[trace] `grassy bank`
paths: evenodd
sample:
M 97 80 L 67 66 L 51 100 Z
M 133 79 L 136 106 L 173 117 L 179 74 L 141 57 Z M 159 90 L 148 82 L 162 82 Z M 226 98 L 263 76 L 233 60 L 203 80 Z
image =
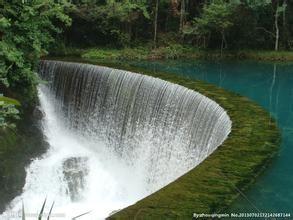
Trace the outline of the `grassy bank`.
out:
M 148 60 L 171 59 L 186 58 L 191 59 L 195 59 L 218 60 L 218 59 L 241 60 L 249 59 L 252 60 L 275 61 L 293 61 L 293 51 L 264 51 L 250 50 L 228 51 L 225 50 L 221 56 L 220 50 L 202 50 L 190 47 L 183 46 L 179 44 L 169 44 L 171 45 L 160 47 L 154 49 L 148 46 L 132 48 L 117 49 L 101 48 L 90 48 L 86 49 L 70 48 L 64 48 L 51 54 L 55 56 L 67 56 L 80 57 L 84 59 L 88 59 L 100 61 L 103 60 Z
M 277 153 L 280 139 L 280 134 L 275 122 L 265 110 L 261 107 L 247 98 L 225 90 L 201 81 L 191 80 L 167 73 L 159 72 L 155 72 L 123 64 L 104 62 L 100 61 L 99 64 L 116 68 L 124 69 L 160 78 L 186 87 L 190 89 L 195 90 L 209 97 L 217 102 L 226 109 L 233 122 L 232 131 L 228 138 L 216 151 L 197 167 L 157 192 L 143 199 L 135 204 L 113 214 L 109 219 L 191 219 L 193 213 L 219 213 L 224 212 L 239 195 L 238 189 L 243 191 L 249 187 L 270 163 L 275 154 Z M 79 60 L 79 62 L 90 62 L 87 60 Z

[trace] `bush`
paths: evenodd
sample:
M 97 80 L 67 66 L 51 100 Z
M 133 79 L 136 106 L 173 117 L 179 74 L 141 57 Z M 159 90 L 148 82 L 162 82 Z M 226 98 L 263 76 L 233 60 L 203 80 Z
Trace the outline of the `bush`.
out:
M 153 50 L 152 53 L 151 57 L 153 58 L 160 59 L 177 59 L 179 58 L 189 56 L 187 55 L 193 52 L 193 48 L 187 48 L 180 44 L 171 44 L 165 47 L 160 47 L 156 49 Z
M 82 58 L 91 59 L 103 59 L 101 60 L 108 59 L 114 60 L 117 59 L 119 56 L 119 51 L 115 49 L 91 49 L 82 54 Z
M 14 127 L 14 123 L 13 122 L 18 119 L 19 119 L 19 112 L 17 108 L 15 107 L 20 105 L 18 101 L 17 100 L 5 97 L 1 94 L 0 95 L 0 128 L 10 127 Z

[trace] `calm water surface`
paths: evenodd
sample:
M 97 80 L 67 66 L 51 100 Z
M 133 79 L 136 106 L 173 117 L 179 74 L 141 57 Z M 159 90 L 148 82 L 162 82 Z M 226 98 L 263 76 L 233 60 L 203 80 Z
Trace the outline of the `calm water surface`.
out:
M 234 62 L 223 62 L 219 63 L 215 62 L 185 61 L 176 60 L 178 61 L 157 61 L 136 63 L 135 65 L 154 70 L 155 71 L 161 70 L 196 79 L 202 80 L 235 92 L 248 97 L 258 103 L 271 113 L 271 114 L 277 121 L 282 133 L 282 142 L 279 154 L 273 163 L 257 181 L 245 194 L 252 204 L 242 197 L 237 200 L 232 208 L 233 211 L 256 212 L 255 207 L 262 212 L 291 212 L 293 215 L 293 63 L 261 63 L 249 61 Z

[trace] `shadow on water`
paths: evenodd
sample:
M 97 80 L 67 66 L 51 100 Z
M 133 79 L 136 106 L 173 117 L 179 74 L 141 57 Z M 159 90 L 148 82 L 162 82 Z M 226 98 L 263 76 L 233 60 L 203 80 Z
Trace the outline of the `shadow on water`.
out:
M 277 121 L 282 133 L 282 142 L 279 153 L 272 164 L 250 189 L 245 192 L 247 199 L 240 196 L 231 208 L 231 211 L 240 212 L 257 212 L 256 208 L 262 212 L 293 212 L 293 190 L 293 168 L 291 162 L 293 154 L 293 63 L 276 63 L 248 61 L 236 61 L 238 62 L 225 61 L 220 63 L 203 61 L 186 61 L 176 60 L 174 61 L 152 61 L 136 63 L 131 65 L 143 67 L 155 71 L 164 71 L 173 73 L 187 77 L 205 81 L 245 96 L 255 101 L 267 110 Z

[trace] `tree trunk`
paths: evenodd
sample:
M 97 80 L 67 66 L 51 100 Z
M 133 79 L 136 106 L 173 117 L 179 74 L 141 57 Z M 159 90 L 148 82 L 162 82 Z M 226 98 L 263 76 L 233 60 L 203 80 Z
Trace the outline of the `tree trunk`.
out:
M 130 23 L 129 22 L 128 27 L 129 41 L 131 41 L 132 39 L 132 24 Z M 129 42 L 129 43 L 130 43 L 131 42 Z
M 221 35 L 222 35 L 221 48 L 221 58 L 222 58 L 224 46 L 226 41 L 225 38 L 225 34 L 224 30 L 222 30 Z
M 283 13 L 283 29 L 282 33 L 283 37 L 282 36 L 286 49 L 288 49 L 288 40 L 289 36 L 288 35 L 288 30 L 286 18 L 287 0 L 284 0 L 283 2 L 283 6 L 285 6 Z
M 154 26 L 154 48 L 158 47 L 157 46 L 157 34 L 158 18 L 158 12 L 159 4 L 159 0 L 156 0 L 155 11 Z
M 286 28 L 286 8 L 288 7 L 285 7 L 283 13 L 283 26 L 285 30 Z M 282 6 L 287 5 L 287 0 L 284 0 L 283 4 L 284 5 Z
M 165 32 L 168 32 L 168 24 L 171 11 L 171 7 L 170 6 L 170 10 L 169 8 L 170 12 L 168 12 L 166 17 L 165 24 Z
M 181 4 L 180 17 L 180 21 L 179 32 L 181 33 L 183 32 L 183 28 L 185 19 L 185 0 L 181 0 Z
M 275 14 L 275 51 L 278 51 L 279 47 L 279 26 L 278 22 L 279 14 L 278 10 L 279 6 L 279 2 L 277 1 L 276 9 Z
M 170 5 L 170 11 L 172 16 L 175 17 L 179 15 L 178 6 L 179 5 L 178 0 L 171 0 Z

